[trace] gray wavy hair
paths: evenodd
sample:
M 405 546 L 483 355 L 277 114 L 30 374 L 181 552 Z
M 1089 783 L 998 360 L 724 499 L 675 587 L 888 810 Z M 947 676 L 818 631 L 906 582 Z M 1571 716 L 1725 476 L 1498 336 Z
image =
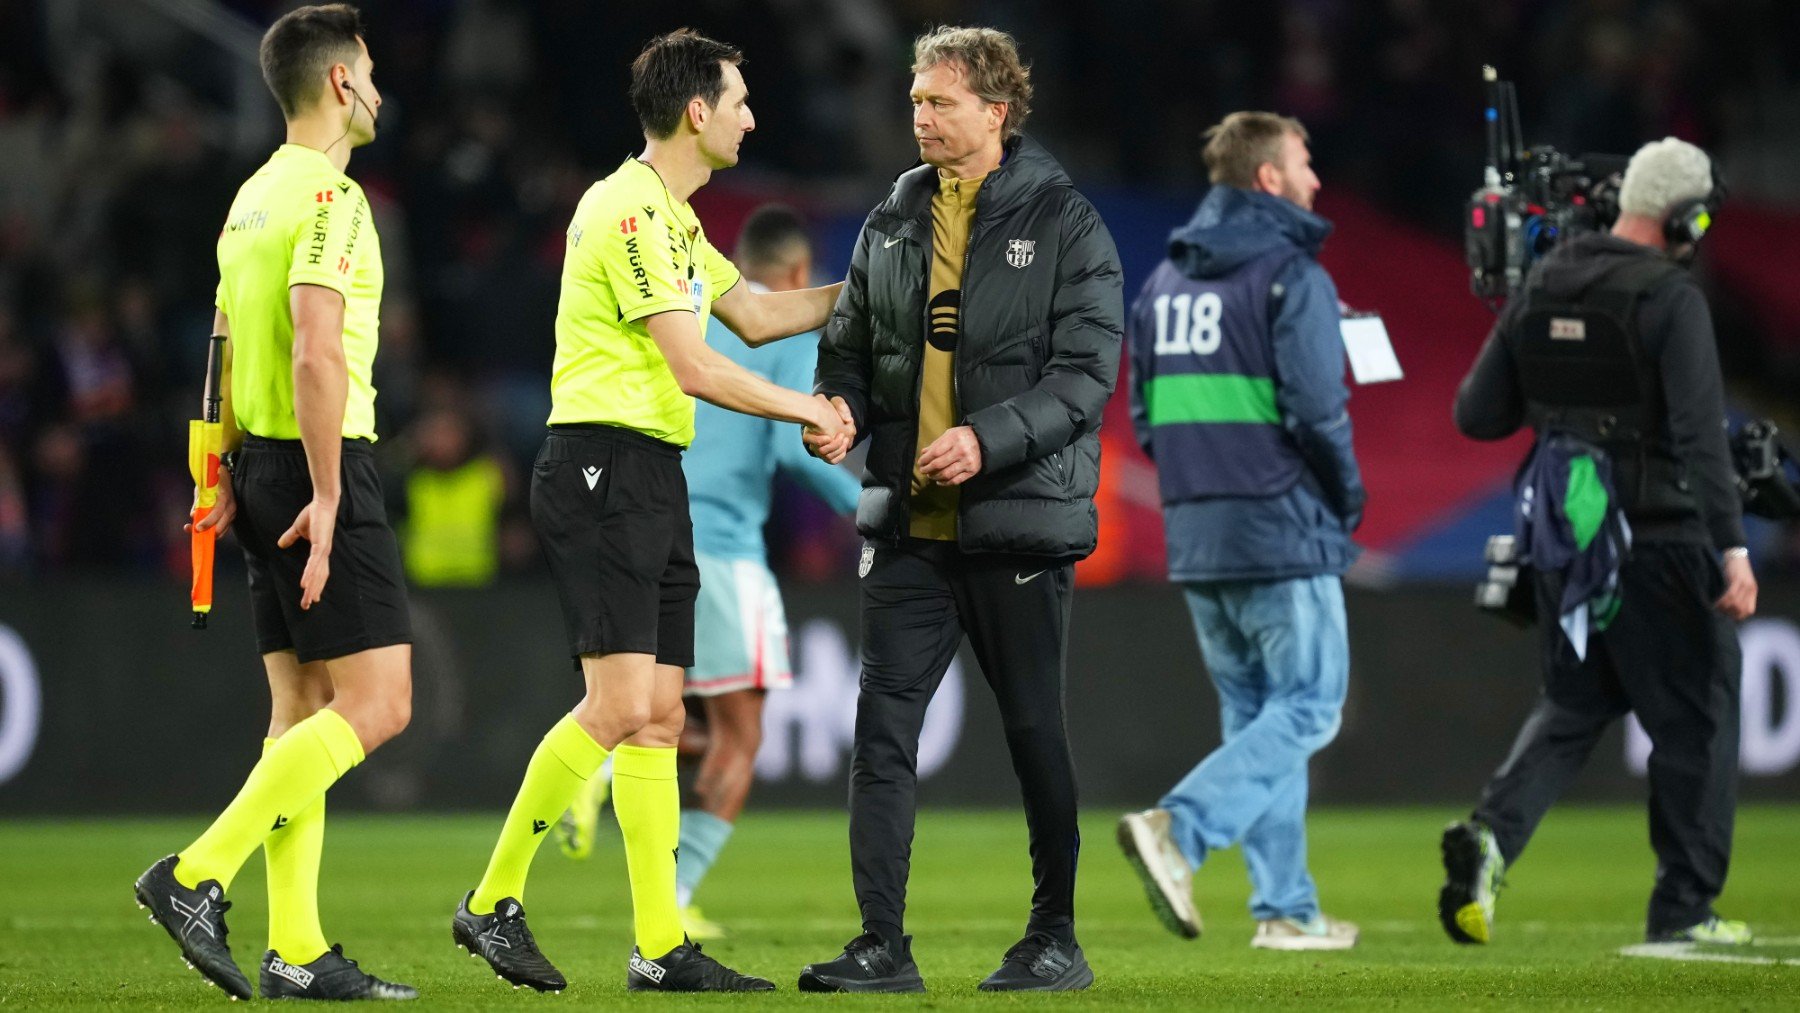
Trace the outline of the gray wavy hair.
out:
M 1008 140 L 1020 133 L 1029 114 L 1033 92 L 1029 67 L 1023 63 L 1012 35 L 991 28 L 940 26 L 915 40 L 912 72 L 921 73 L 941 62 L 960 63 L 969 89 L 985 103 L 1006 103 L 1007 110 L 1002 129 L 1002 138 Z
M 1673 137 L 1645 144 L 1630 158 L 1620 190 L 1619 201 L 1621 212 L 1656 218 L 1663 218 L 1670 209 L 1682 201 L 1706 197 L 1713 189 L 1712 163 L 1706 153 L 1697 146 Z

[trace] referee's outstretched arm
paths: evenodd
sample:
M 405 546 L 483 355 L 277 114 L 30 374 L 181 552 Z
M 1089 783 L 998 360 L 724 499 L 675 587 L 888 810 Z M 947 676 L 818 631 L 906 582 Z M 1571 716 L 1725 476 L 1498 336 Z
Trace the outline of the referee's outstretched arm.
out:
M 825 325 L 843 287 L 842 281 L 825 286 L 784 291 L 753 291 L 749 285 L 736 284 L 713 303 L 712 310 L 747 346 L 755 347 L 798 334 L 820 329 Z
M 644 318 L 643 323 L 664 356 L 682 392 L 731 411 L 805 425 L 809 434 L 822 439 L 820 455 L 833 464 L 842 458 L 854 440 L 854 429 L 823 396 L 803 394 L 763 380 L 705 344 L 692 311 L 672 310 Z

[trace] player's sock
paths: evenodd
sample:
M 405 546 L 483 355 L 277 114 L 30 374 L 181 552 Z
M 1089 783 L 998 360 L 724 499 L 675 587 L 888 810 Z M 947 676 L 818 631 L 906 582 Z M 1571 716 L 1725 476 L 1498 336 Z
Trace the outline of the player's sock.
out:
M 702 810 L 683 810 L 680 815 L 679 858 L 677 865 L 677 900 L 679 908 L 686 908 L 704 877 L 714 863 L 732 834 L 734 824 Z
M 501 834 L 482 880 L 469 902 L 470 913 L 481 915 L 492 914 L 498 901 L 508 897 L 521 901 L 530 864 L 549 827 L 556 822 L 606 758 L 607 753 L 570 714 L 563 717 L 543 738 L 530 760 L 522 785 L 502 827 Z
M 622 745 L 614 752 L 613 803 L 625 847 L 632 896 L 636 942 L 639 952 L 652 961 L 684 943 L 684 934 L 676 901 L 676 876 L 681 816 L 676 767 L 676 749 Z
M 325 794 L 321 794 L 312 804 L 293 816 L 279 821 L 264 842 L 269 913 L 268 948 L 289 965 L 307 965 L 329 950 L 320 925 L 316 899 L 325 817 Z M 264 739 L 264 756 L 278 740 Z
M 191 890 L 204 880 L 215 880 L 227 890 L 233 877 L 280 820 L 291 820 L 318 799 L 330 785 L 364 759 L 364 751 L 351 725 L 335 711 L 324 709 L 289 729 L 267 752 L 251 772 L 238 794 L 202 836 L 181 853 L 173 876 Z

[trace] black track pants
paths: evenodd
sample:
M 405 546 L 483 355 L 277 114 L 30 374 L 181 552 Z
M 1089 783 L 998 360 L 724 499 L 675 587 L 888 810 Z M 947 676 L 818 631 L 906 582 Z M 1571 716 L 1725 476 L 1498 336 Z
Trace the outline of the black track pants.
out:
M 1648 766 L 1650 839 L 1659 863 L 1647 913 L 1647 932 L 1681 930 L 1706 919 L 1725 883 L 1733 835 L 1739 738 L 1741 659 L 1735 628 L 1712 605 L 1723 591 L 1723 578 L 1710 550 L 1700 545 L 1647 543 L 1636 546 L 1622 571 L 1622 610 L 1606 631 L 1590 637 L 1586 661 L 1577 659 L 1554 614 L 1561 589 L 1556 580 L 1539 575 L 1537 589 L 1545 684 L 1542 696 L 1520 732 L 1510 754 L 1486 786 L 1475 816 L 1491 828 L 1509 866 L 1521 854 L 1542 817 L 1574 778 L 1608 725 L 1628 712 L 1635 712 L 1653 744 Z
M 1064 670 L 1073 585 L 1073 564 L 1038 557 L 962 554 L 953 543 L 911 540 L 879 545 L 862 580 L 862 670 L 850 781 L 850 838 L 855 888 L 866 930 L 892 939 L 901 933 L 914 827 L 918 743 L 926 709 L 966 632 L 999 708 L 1012 762 L 1023 792 L 1035 886 L 1028 931 L 1042 930 L 1072 941 L 1074 885 L 1079 847 L 1075 777 L 1064 722 Z

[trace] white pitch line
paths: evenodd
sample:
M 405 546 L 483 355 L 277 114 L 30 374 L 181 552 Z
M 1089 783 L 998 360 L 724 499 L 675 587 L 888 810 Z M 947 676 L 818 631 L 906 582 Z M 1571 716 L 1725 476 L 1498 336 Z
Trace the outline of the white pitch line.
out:
M 1714 962 L 1759 965 L 1785 965 L 1800 966 L 1800 958 L 1786 958 L 1766 957 L 1699 951 L 1694 943 L 1644 943 L 1621 948 L 1618 952 L 1621 956 L 1693 962 Z

